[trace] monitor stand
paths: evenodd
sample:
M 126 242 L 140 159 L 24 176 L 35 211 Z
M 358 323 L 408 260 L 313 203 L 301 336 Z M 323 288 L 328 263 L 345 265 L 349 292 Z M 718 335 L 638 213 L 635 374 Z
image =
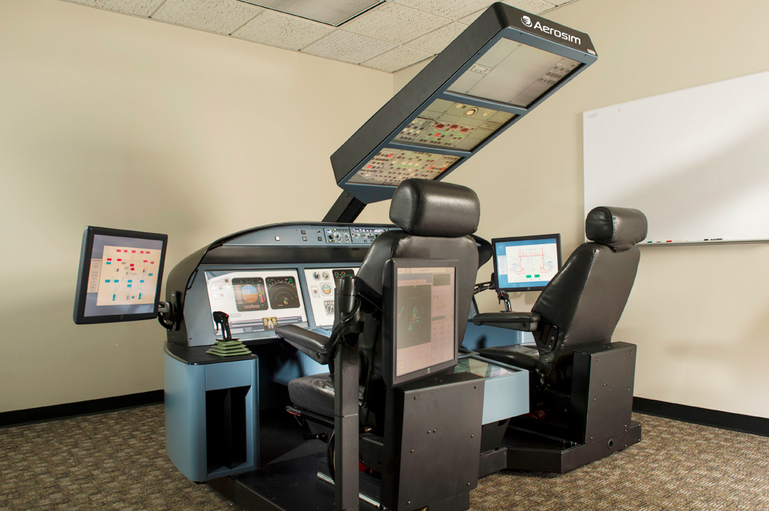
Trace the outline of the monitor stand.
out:
M 511 304 L 509 298 L 509 294 L 505 291 L 498 291 L 497 295 L 499 303 L 500 303 L 504 302 L 505 306 L 505 311 L 503 312 L 512 312 Z

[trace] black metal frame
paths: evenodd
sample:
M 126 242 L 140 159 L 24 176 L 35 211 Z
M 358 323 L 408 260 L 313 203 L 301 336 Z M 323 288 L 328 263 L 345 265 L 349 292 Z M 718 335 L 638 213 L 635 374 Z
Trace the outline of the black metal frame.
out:
M 597 60 L 597 54 L 588 35 L 501 3 L 495 3 L 488 9 L 375 114 L 330 157 L 337 182 L 342 189 L 366 204 L 390 198 L 396 186 L 388 186 L 350 183 L 349 181 L 362 166 L 383 148 L 404 149 L 456 156 L 461 158 L 436 179 L 442 179 L 571 80 Z M 494 45 L 504 38 L 577 61 L 580 65 L 526 108 L 448 91 L 452 84 Z M 429 105 L 437 98 L 515 114 L 512 119 L 471 150 L 436 149 L 392 140 Z M 555 32 L 572 37 L 556 37 Z M 326 219 L 335 220 L 330 211 Z M 544 25 L 550 32 L 541 30 Z
M 513 419 L 503 441 L 503 449 L 482 455 L 481 474 L 488 474 L 504 468 L 508 469 L 564 473 L 621 450 L 641 441 L 641 424 L 631 419 L 637 346 L 628 343 L 616 342 L 602 346 L 575 351 L 572 376 L 565 390 L 532 389 L 532 411 L 543 409 L 546 415 L 544 420 L 534 416 Z
M 90 226 L 84 229 L 82 241 L 73 314 L 73 319 L 76 324 L 90 324 L 110 322 L 119 322 L 150 319 L 155 319 L 158 315 L 161 289 L 165 258 L 168 242 L 168 236 L 163 234 Z M 155 297 L 151 312 L 130 312 L 120 311 L 112 314 L 88 315 L 86 313 L 90 264 L 93 253 L 96 236 L 112 237 L 161 243 L 161 252 L 157 270 L 157 282 L 155 288 Z
M 551 234 L 546 234 L 526 236 L 520 236 L 501 238 L 494 238 L 491 240 L 492 250 L 492 256 L 494 272 L 492 282 L 496 290 L 500 293 L 532 291 L 533 290 L 540 291 L 546 287 L 547 282 L 538 283 L 536 286 L 518 287 L 501 287 L 499 279 L 500 273 L 498 265 L 497 248 L 497 244 L 515 241 L 529 241 L 555 239 L 557 250 L 557 271 L 561 270 L 562 262 L 561 237 L 560 233 L 555 233 Z M 506 306 L 509 306 L 509 301 L 506 301 Z

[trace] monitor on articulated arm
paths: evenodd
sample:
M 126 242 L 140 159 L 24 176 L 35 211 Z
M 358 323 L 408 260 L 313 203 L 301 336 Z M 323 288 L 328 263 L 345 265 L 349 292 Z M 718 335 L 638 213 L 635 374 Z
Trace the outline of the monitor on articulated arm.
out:
M 164 234 L 130 231 L 89 226 L 84 230 L 79 267 L 73 318 L 76 324 L 83 324 L 152 319 L 158 316 L 163 267 L 168 237 Z
M 561 268 L 561 257 L 560 234 L 547 234 L 543 235 L 524 236 L 492 239 L 494 271 L 494 287 L 499 291 L 509 292 L 532 291 L 542 291 Z

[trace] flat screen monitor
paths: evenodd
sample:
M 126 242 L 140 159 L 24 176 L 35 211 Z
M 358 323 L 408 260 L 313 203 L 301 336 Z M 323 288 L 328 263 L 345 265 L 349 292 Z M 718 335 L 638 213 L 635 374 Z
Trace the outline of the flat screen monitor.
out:
M 228 314 L 231 333 L 242 341 L 274 336 L 274 330 L 279 326 L 292 324 L 303 327 L 308 327 L 308 318 L 299 278 L 299 273 L 295 268 L 287 269 L 253 270 L 210 270 L 204 272 L 208 291 L 208 299 L 214 336 L 221 335 L 213 319 L 213 312 L 220 311 Z M 333 290 L 329 284 L 327 291 L 319 286 L 312 290 L 314 295 L 333 296 Z M 321 279 L 325 278 L 328 283 L 332 277 L 328 271 L 322 271 Z
M 386 293 L 385 326 L 383 338 L 383 369 L 386 385 L 398 386 L 456 365 L 458 345 L 458 321 L 456 310 L 458 301 L 456 280 L 458 262 L 454 260 L 436 260 L 412 258 L 394 258 L 389 261 L 385 271 Z
M 495 285 L 497 290 L 509 292 L 530 291 L 536 291 L 544 289 L 561 267 L 561 257 L 560 234 L 538 235 L 492 239 Z
M 84 231 L 79 266 L 73 319 L 76 324 L 86 324 L 151 319 L 157 317 L 164 261 L 168 235 L 88 226 Z

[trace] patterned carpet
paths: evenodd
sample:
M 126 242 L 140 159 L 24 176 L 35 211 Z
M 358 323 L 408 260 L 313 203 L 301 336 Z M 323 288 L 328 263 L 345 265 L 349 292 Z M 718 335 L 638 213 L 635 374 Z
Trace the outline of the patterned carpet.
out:
M 476 510 L 524 509 L 528 511 L 549 510 L 748 510 L 769 509 L 769 438 L 699 426 L 643 415 L 634 415 L 643 425 L 643 441 L 623 452 L 563 475 L 535 473 L 505 472 L 484 478 L 471 496 L 471 509 Z M 0 510 L 229 510 L 238 509 L 207 486 L 191 482 L 178 472 L 167 457 L 164 446 L 164 421 L 162 404 L 52 422 L 0 429 Z
M 477 510 L 493 510 L 522 508 L 528 511 L 573 510 L 617 511 L 622 510 L 769 510 L 769 438 L 674 421 L 635 413 L 633 419 L 642 422 L 643 434 L 642 442 L 619 453 L 563 475 L 503 472 L 485 478 L 471 497 L 472 509 Z
M 191 482 L 178 472 L 166 455 L 165 447 L 163 405 L 154 405 L 115 412 L 5 429 L 0 431 L 0 510 L 204 510 L 233 509 L 225 500 L 207 486 Z

